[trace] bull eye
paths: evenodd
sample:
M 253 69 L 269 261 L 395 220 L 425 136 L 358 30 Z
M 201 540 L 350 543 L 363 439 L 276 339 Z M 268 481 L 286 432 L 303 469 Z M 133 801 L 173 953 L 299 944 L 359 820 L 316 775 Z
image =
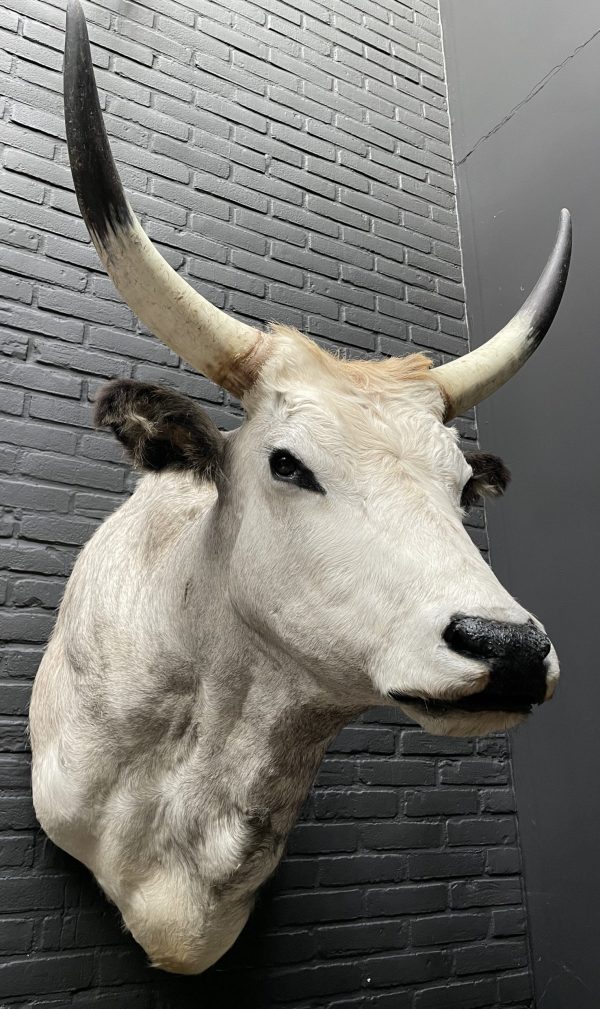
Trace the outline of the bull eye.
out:
M 270 461 L 271 472 L 278 478 L 287 480 L 292 479 L 295 474 L 299 471 L 299 465 L 297 460 L 290 453 L 283 451 L 276 451 L 271 454 Z
M 289 451 L 282 449 L 276 449 L 271 452 L 269 459 L 270 470 L 274 479 L 281 482 L 292 483 L 301 488 L 322 494 L 326 494 L 311 470 L 302 463 Z

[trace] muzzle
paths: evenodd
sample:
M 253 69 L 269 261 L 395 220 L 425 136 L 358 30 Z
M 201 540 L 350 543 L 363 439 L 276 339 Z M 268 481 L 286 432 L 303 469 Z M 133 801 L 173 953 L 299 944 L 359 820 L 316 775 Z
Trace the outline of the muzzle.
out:
M 550 639 L 530 620 L 523 624 L 507 623 L 479 617 L 458 615 L 450 621 L 443 634 L 444 640 L 450 649 L 463 656 L 481 663 L 489 672 L 489 681 L 484 689 L 457 699 L 421 698 L 394 692 L 390 695 L 398 702 L 421 705 L 430 713 L 441 713 L 453 710 L 472 712 L 499 711 L 529 714 L 533 705 L 543 703 L 548 693 L 548 667 L 546 659 L 551 649 Z
M 460 699 L 456 704 L 466 711 L 501 710 L 529 713 L 533 704 L 540 704 L 545 700 L 547 691 L 547 669 L 545 661 L 551 649 L 550 639 L 531 620 L 523 624 L 504 623 L 479 617 L 457 616 L 450 623 L 444 632 L 444 639 L 450 648 L 459 654 L 479 661 L 486 665 L 490 673 L 489 683 L 484 690 Z

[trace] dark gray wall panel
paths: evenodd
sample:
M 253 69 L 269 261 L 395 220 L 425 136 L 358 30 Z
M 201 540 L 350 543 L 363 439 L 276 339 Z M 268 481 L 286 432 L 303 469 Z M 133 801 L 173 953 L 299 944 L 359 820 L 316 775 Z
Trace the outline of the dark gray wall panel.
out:
M 516 0 L 483 0 L 452 4 L 447 0 L 443 0 L 441 7 L 448 33 L 449 82 L 451 87 L 454 154 L 459 165 L 470 151 L 545 84 L 567 62 L 599 32 L 597 11 L 591 0 L 577 0 L 569 5 L 567 17 L 563 0 L 521 3 Z M 460 71 L 455 73 L 455 62 L 460 59 Z M 452 49 L 454 38 L 458 49 Z
M 600 594 L 600 530 L 598 521 L 600 406 L 597 381 L 600 370 L 596 277 L 598 266 L 600 130 L 597 98 L 600 86 L 600 20 L 596 4 L 580 1 L 554 17 L 553 4 L 530 2 L 527 17 L 533 26 L 526 60 L 521 27 L 506 3 L 468 0 L 460 5 L 443 4 L 452 110 L 457 112 L 454 137 L 457 150 L 472 147 L 481 128 L 488 130 L 501 109 L 501 118 L 532 91 L 532 64 L 542 86 L 495 132 L 480 143 L 457 172 L 471 338 L 477 345 L 512 314 L 534 281 L 552 243 L 558 210 L 565 204 L 574 214 L 574 255 L 566 297 L 550 335 L 536 357 L 510 385 L 477 410 L 482 445 L 503 455 L 515 476 L 505 500 L 488 511 L 493 568 L 510 589 L 544 620 L 555 642 L 562 665 L 562 680 L 556 699 L 514 737 L 513 751 L 535 970 L 537 1009 L 597 1009 L 600 978 L 596 939 L 600 922 L 600 879 L 597 856 L 600 798 L 593 774 L 600 761 L 596 713 L 600 698 L 595 636 Z
M 186 367 L 140 328 L 101 270 L 77 212 L 65 150 L 60 93 L 64 15 L 62 1 L 6 0 L 0 15 L 0 136 L 3 166 L 0 211 L 1 374 L 0 521 L 0 705 L 0 916 L 0 1004 L 151 1009 L 306 1007 L 422 1009 L 525 1004 L 529 983 L 514 802 L 505 740 L 451 741 L 428 738 L 390 710 L 372 711 L 335 741 L 289 846 L 288 855 L 234 952 L 201 980 L 178 980 L 150 970 L 85 872 L 36 833 L 30 802 L 25 718 L 29 687 L 69 570 L 80 546 L 132 488 L 132 477 L 111 437 L 92 431 L 90 399 L 105 379 L 124 374 L 174 385 L 202 401 L 225 428 L 240 423 L 240 406 Z M 126 185 L 147 230 L 176 268 L 217 304 L 258 323 L 275 317 L 350 353 L 400 353 L 424 347 L 441 358 L 464 352 L 467 339 L 437 4 L 429 0 L 285 3 L 280 0 L 209 2 L 103 0 L 85 4 L 108 126 Z M 472 533 L 481 548 L 487 544 L 482 510 L 470 514 Z M 476 435 L 472 418 L 460 425 L 469 441 Z

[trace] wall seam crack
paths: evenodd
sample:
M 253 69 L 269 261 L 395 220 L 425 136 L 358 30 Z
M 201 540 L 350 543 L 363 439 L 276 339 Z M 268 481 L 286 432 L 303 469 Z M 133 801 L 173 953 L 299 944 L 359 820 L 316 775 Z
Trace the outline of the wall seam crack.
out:
M 550 69 L 546 74 L 523 99 L 508 112 L 504 118 L 478 140 L 468 152 L 456 162 L 456 167 L 463 165 L 472 154 L 486 141 L 500 130 L 505 124 L 511 120 L 518 111 L 540 93 L 543 89 L 563 68 L 569 62 L 574 58 L 600 35 L 600 29 L 598 29 L 585 41 L 579 45 L 562 61 Z

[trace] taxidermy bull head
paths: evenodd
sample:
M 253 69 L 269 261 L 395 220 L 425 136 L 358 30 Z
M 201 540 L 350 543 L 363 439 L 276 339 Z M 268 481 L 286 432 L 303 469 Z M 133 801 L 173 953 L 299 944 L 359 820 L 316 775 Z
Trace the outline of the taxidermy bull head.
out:
M 157 336 L 188 362 L 244 401 L 246 423 L 225 437 L 200 407 L 180 394 L 132 381 L 113 382 L 98 397 L 97 423 L 110 426 L 143 476 L 131 498 L 99 528 L 78 559 L 35 685 L 31 711 L 35 807 L 48 836 L 90 868 L 155 966 L 177 972 L 202 972 L 228 949 L 247 920 L 258 887 L 272 872 L 329 741 L 347 721 L 372 704 L 398 705 L 431 733 L 480 734 L 516 725 L 553 693 L 558 677 L 558 660 L 542 625 L 501 586 L 463 529 L 463 510 L 482 490 L 501 493 L 508 476 L 499 459 L 463 455 L 449 421 L 495 391 L 517 372 L 541 342 L 559 306 L 570 258 L 570 218 L 563 210 L 556 246 L 536 287 L 514 319 L 482 348 L 433 370 L 425 356 L 353 362 L 336 359 L 296 331 L 276 326 L 264 333 L 214 308 L 171 269 L 148 240 L 125 198 L 103 127 L 82 9 L 71 0 L 66 24 L 65 103 L 70 160 L 81 212 L 102 262 L 127 303 Z

